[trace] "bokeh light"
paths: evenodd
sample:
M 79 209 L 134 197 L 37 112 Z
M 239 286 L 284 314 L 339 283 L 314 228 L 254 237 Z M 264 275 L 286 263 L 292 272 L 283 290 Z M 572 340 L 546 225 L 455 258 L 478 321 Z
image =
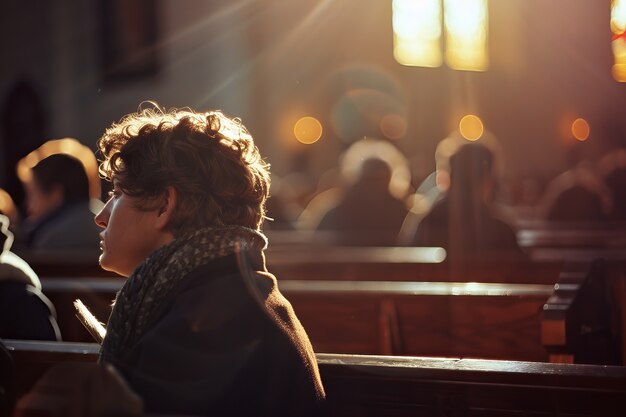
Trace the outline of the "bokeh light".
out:
M 397 115 L 406 121 L 408 120 L 406 89 L 396 77 L 387 70 L 371 64 L 349 64 L 338 68 L 331 73 L 326 81 L 327 87 L 332 99 L 330 110 L 329 126 L 323 126 L 326 130 L 330 128 L 333 133 L 333 138 L 339 139 L 345 143 L 350 144 L 364 137 L 387 137 L 400 134 L 401 127 L 394 119 L 382 121 L 388 115 Z
M 407 122 L 405 118 L 397 114 L 387 114 L 381 118 L 380 123 L 380 129 L 384 136 L 390 139 L 396 140 L 401 138 L 405 136 L 407 129 Z
M 626 0 L 613 0 L 611 4 L 611 12 L 610 27 L 613 35 L 612 38 L 612 47 L 614 58 L 614 64 L 612 69 L 612 73 L 615 80 L 619 82 L 626 82 Z
M 293 131 L 295 137 L 300 143 L 307 144 L 312 144 L 316 142 L 321 138 L 323 131 L 322 125 L 319 120 L 310 116 L 306 116 L 302 117 L 295 123 Z
M 484 127 L 482 122 L 480 118 L 475 115 L 469 114 L 464 116 L 461 120 L 459 124 L 459 130 L 462 136 L 466 139 L 470 141 L 475 141 L 481 138 L 484 132 Z
M 406 106 L 394 96 L 388 93 L 372 89 L 354 89 L 347 92 L 336 101 L 331 110 L 330 122 L 335 136 L 347 143 L 351 143 L 364 137 L 374 137 L 387 136 L 382 130 L 384 116 L 392 114 L 397 115 L 406 120 Z
M 590 132 L 590 127 L 588 123 L 585 119 L 581 118 L 577 118 L 572 124 L 571 128 L 571 132 L 574 138 L 581 142 L 587 140 L 589 136 Z

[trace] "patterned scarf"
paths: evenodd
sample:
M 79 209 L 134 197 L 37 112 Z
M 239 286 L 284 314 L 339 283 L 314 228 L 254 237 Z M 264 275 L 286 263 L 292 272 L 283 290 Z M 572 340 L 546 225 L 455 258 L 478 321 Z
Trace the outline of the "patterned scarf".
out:
M 156 250 L 133 272 L 117 295 L 107 326 L 107 332 L 101 347 L 100 360 L 105 362 L 118 360 L 133 346 L 155 321 L 163 300 L 168 296 L 177 283 L 191 271 L 211 260 L 226 256 L 233 253 L 239 248 L 243 250 L 254 248 L 261 251 L 267 247 L 267 238 L 259 232 L 242 226 L 226 226 L 224 227 L 205 228 L 182 236 Z

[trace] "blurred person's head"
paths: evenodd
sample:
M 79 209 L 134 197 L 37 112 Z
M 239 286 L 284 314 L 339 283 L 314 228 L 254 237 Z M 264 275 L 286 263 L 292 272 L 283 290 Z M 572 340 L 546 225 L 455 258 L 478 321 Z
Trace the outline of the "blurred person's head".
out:
M 359 182 L 363 183 L 378 189 L 384 189 L 389 187 L 392 173 L 390 166 L 383 160 L 375 158 L 369 158 L 362 163 L 359 179 Z
M 626 220 L 626 149 L 617 149 L 603 157 L 600 163 L 600 173 L 604 183 L 608 189 L 612 199 L 612 209 L 610 215 L 611 220 L 623 221 Z
M 96 223 L 103 228 L 102 239 L 103 252 L 100 261 L 103 268 L 127 275 L 153 251 L 177 237 L 207 227 L 241 226 L 258 231 L 263 221 L 270 182 L 268 165 L 262 160 L 251 136 L 239 120 L 230 118 L 218 111 L 202 113 L 186 110 L 161 110 L 157 108 L 144 110 L 127 116 L 107 129 L 97 145 L 104 159 L 100 167 L 101 174 L 113 184 L 112 196 L 96 218 Z
M 612 199 L 613 207 L 611 215 L 612 220 L 626 221 L 626 167 L 620 167 L 622 168 L 617 168 L 610 172 L 604 179 L 606 185 L 610 191 Z
M 606 210 L 603 204 L 602 196 L 598 191 L 587 188 L 583 185 L 578 184 L 562 191 L 554 201 L 547 214 L 547 220 L 552 221 L 574 222 L 581 221 L 591 222 L 604 220 L 606 216 Z
M 28 215 L 34 219 L 38 219 L 66 204 L 89 202 L 89 182 L 84 167 L 78 159 L 66 154 L 54 154 L 42 160 L 33 167 L 31 180 L 25 183 L 27 199 L 27 207 Z
M 462 195 L 467 199 L 477 199 L 486 200 L 490 198 L 493 187 L 494 177 L 493 166 L 494 168 L 494 159 L 491 150 L 487 147 L 479 143 L 468 143 L 461 146 L 450 158 L 449 164 L 450 170 L 450 192 Z
M 370 180 L 375 181 L 379 185 L 385 182 L 390 194 L 399 199 L 405 199 L 409 192 L 411 176 L 408 160 L 395 146 L 387 141 L 369 138 L 365 138 L 356 142 L 350 146 L 342 156 L 341 161 L 341 172 L 348 185 Z
M 18 211 L 13 200 L 9 194 L 5 190 L 0 188 L 0 214 L 7 216 L 11 223 L 14 225 L 19 222 L 19 216 Z
M 545 218 L 550 221 L 577 222 L 594 222 L 606 220 L 612 208 L 611 192 L 598 176 L 590 163 L 583 161 L 575 167 L 564 172 L 550 182 L 538 208 Z

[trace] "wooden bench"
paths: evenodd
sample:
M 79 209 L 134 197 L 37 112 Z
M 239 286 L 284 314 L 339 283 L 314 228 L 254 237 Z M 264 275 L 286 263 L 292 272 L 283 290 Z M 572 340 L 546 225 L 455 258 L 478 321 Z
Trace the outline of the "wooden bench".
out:
M 541 343 L 540 332 L 542 306 L 552 293 L 552 286 L 524 284 L 402 282 L 318 281 L 279 281 L 280 290 L 291 301 L 317 352 L 472 357 L 520 360 L 547 361 L 547 354 Z M 73 300 L 80 298 L 100 320 L 107 320 L 113 295 L 123 285 L 123 279 L 78 279 L 43 278 L 43 290 L 56 306 L 63 338 L 70 341 L 92 341 L 91 337 L 74 316 Z
M 266 252 L 267 268 L 281 280 L 328 280 L 371 281 L 442 281 L 452 282 L 460 280 L 470 282 L 519 283 L 553 285 L 557 280 L 563 262 L 559 259 L 534 262 L 508 258 L 504 256 L 491 257 L 462 264 L 453 264 L 445 260 L 445 252 L 442 248 L 373 247 L 304 246 L 288 247 L 282 246 L 274 247 L 270 244 L 270 248 Z M 33 268 L 41 277 L 61 276 L 66 277 L 113 277 L 114 274 L 102 270 L 92 256 L 49 254 L 39 254 L 25 256 Z
M 553 293 L 544 306 L 542 322 L 542 341 L 549 354 L 550 361 L 571 363 L 612 364 L 623 364 L 626 357 L 626 283 L 623 264 L 600 259 L 590 263 L 579 262 L 568 264 L 562 273 Z
M 535 221 L 533 222 L 520 222 L 516 233 L 519 246 L 527 249 L 540 248 L 626 248 L 626 223 L 597 223 L 563 222 Z
M 338 280 L 361 281 L 407 281 L 468 282 L 541 284 L 552 285 L 556 282 L 562 266 L 562 260 L 553 260 L 534 262 L 504 255 L 488 257 L 462 263 L 453 263 L 440 258 L 442 248 L 379 248 L 326 247 L 297 251 L 290 250 L 278 251 L 268 251 L 266 255 L 268 269 L 280 279 L 287 280 Z
M 506 361 L 329 354 L 318 353 L 317 357 L 321 375 L 327 394 L 330 415 L 334 417 L 361 416 L 486 416 L 626 416 L 626 368 L 614 366 L 577 365 Z M 49 342 L 29 342 L 8 340 L 4 342 L 14 357 L 17 379 L 16 391 L 19 395 L 28 391 L 43 372 L 55 363 L 96 361 L 98 345 Z

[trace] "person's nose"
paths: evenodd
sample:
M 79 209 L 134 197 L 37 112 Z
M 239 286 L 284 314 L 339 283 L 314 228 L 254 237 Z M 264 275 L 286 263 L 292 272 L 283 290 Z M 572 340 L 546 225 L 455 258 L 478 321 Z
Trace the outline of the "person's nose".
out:
M 110 212 L 110 205 L 111 201 L 109 200 L 95 217 L 94 220 L 97 225 L 102 228 L 106 228 L 109 220 Z

